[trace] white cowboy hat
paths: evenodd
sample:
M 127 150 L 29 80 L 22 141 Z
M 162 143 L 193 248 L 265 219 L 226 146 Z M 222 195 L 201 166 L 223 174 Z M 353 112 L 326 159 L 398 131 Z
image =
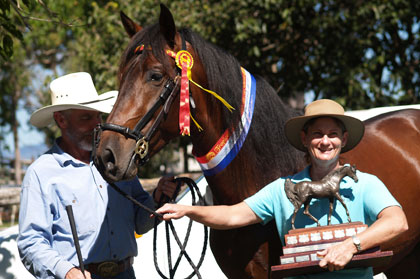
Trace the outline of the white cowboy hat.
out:
M 89 73 L 82 72 L 65 75 L 54 80 L 50 83 L 51 99 L 51 105 L 46 106 L 35 111 L 31 116 L 30 120 L 31 124 L 39 128 L 42 128 L 54 123 L 53 116 L 53 112 L 71 109 L 93 110 L 105 113 L 110 113 L 118 95 L 118 91 L 111 91 L 98 95 L 91 77 Z
M 343 153 L 352 149 L 360 142 L 364 134 L 364 126 L 363 122 L 356 118 L 344 114 L 344 108 L 335 101 L 327 99 L 320 99 L 308 104 L 305 108 L 305 112 L 303 116 L 295 117 L 287 121 L 284 129 L 286 137 L 293 146 L 299 150 L 306 151 L 306 149 L 301 140 L 300 134 L 306 122 L 312 119 L 320 117 L 332 117 L 341 121 L 345 127 L 348 134 L 347 144 L 343 147 L 341 152 Z

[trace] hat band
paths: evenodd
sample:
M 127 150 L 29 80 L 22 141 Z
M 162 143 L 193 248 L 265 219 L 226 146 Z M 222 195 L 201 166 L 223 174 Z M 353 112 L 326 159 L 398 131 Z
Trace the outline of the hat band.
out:
M 82 105 L 86 105 L 94 103 L 101 101 L 104 101 L 114 98 L 114 96 L 109 96 L 111 97 L 108 97 L 104 99 L 99 99 L 87 102 L 79 103 L 78 104 Z

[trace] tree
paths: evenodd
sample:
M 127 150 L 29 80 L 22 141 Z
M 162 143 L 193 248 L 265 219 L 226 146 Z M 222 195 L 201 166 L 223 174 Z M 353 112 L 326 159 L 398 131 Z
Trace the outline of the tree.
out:
M 25 59 L 21 52 L 22 48 L 17 48 L 13 56 L 1 64 L 0 77 L 0 87 L 2 90 L 2 97 L 0 100 L 0 126 L 4 127 L 8 126 L 13 133 L 14 149 L 14 159 L 15 183 L 19 185 L 21 184 L 21 175 L 22 177 L 21 169 L 20 150 L 18 145 L 19 141 L 18 132 L 18 128 L 20 124 L 17 119 L 17 112 L 20 107 L 29 103 L 29 92 L 28 87 L 31 77 L 30 73 L 27 69 L 28 65 L 25 64 Z M 18 41 L 16 45 L 20 45 Z
M 397 104 L 410 104 L 419 102 L 419 59 L 420 55 L 419 32 L 420 2 L 405 0 L 384 1 L 374 0 L 370 1 L 282 0 L 270 0 L 214 1 L 210 0 L 192 1 L 166 1 L 175 18 L 177 25 L 191 28 L 208 40 L 234 55 L 249 72 L 263 76 L 278 92 L 280 97 L 287 101 L 295 99 L 302 100 L 304 94 L 313 93 L 314 98 L 333 98 L 349 109 L 358 109 Z M 22 31 L 27 58 L 35 64 L 52 71 L 53 78 L 59 74 L 83 70 L 91 73 L 100 92 L 118 88 L 117 77 L 119 58 L 129 39 L 120 23 L 119 10 L 123 11 L 142 25 L 146 25 L 156 22 L 160 11 L 156 1 L 146 0 L 105 1 L 72 0 L 36 1 L 36 5 L 27 4 L 27 12 L 12 16 L 11 3 L 21 3 L 16 0 L 2 0 L 0 18 L 12 19 Z M 47 89 L 42 98 L 49 101 Z M 26 0 L 24 5 L 35 0 Z M 49 19 L 40 21 L 33 18 Z
M 280 96 L 285 99 L 309 92 L 313 92 L 316 98 L 324 97 L 336 99 L 348 108 L 357 109 L 396 104 L 418 103 L 419 91 L 418 85 L 419 29 L 419 17 L 420 3 L 413 1 L 315 1 L 311 0 L 293 1 L 279 1 L 247 0 L 245 1 L 203 1 L 205 5 L 198 5 L 188 10 L 189 3 L 181 4 L 172 2 L 170 6 L 180 14 L 182 20 L 187 9 L 189 24 L 211 41 L 226 49 L 239 59 L 242 64 L 252 72 L 262 75 L 278 90 Z

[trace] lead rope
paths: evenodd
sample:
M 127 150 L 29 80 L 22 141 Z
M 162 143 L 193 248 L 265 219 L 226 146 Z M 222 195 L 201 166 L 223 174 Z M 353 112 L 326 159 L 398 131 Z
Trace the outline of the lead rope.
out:
M 208 228 L 204 225 L 204 238 L 203 247 L 200 259 L 197 265 L 195 265 L 185 250 L 190 235 L 192 224 L 192 220 L 190 220 L 188 226 L 184 241 L 184 243 L 181 242 L 177 234 L 172 221 L 167 221 L 165 224 L 167 244 L 168 261 L 169 273 L 169 278 L 164 275 L 159 268 L 157 261 L 157 247 L 156 243 L 157 237 L 157 228 L 158 220 L 155 220 L 154 235 L 153 245 L 154 259 L 155 267 L 160 276 L 165 279 L 173 279 L 183 255 L 189 263 L 192 268 L 193 268 L 193 272 L 187 277 L 184 279 L 189 279 L 196 275 L 199 279 L 203 278 L 199 272 L 199 269 L 203 262 L 207 246 L 208 232 Z M 176 192 L 178 192 L 182 182 L 186 183 L 190 190 L 192 198 L 192 205 L 206 205 L 205 201 L 200 192 L 196 184 L 192 179 L 184 177 L 176 178 L 175 181 L 178 185 L 178 188 Z M 172 267 L 172 261 L 170 239 L 169 233 L 169 229 L 171 230 L 174 237 L 180 249 L 180 252 L 176 261 L 174 267 Z M 159 206 L 163 205 L 162 204 L 163 199 L 162 196 L 159 202 Z M 173 196 L 168 202 L 174 202 L 175 193 L 174 198 Z M 198 199 L 198 204 L 196 201 L 195 192 L 197 193 Z
M 197 265 L 195 265 L 185 250 L 191 230 L 192 224 L 192 220 L 189 221 L 186 235 L 183 243 L 181 243 L 172 221 L 165 221 L 166 236 L 167 242 L 168 261 L 169 271 L 169 278 L 162 273 L 158 265 L 157 260 L 156 242 L 157 236 L 157 226 L 160 221 L 156 218 L 154 225 L 153 253 L 155 268 L 160 276 L 165 279 L 173 279 L 183 255 L 185 257 L 193 269 L 193 272 L 187 277 L 184 279 L 189 279 L 196 275 L 198 279 L 202 279 L 199 269 L 203 262 L 207 246 L 208 232 L 208 228 L 204 225 L 204 238 L 203 247 L 200 259 Z M 206 205 L 205 201 L 200 192 L 194 180 L 186 177 L 175 178 L 178 185 L 173 197 L 169 198 L 169 202 L 174 202 L 176 196 L 180 189 L 181 183 L 186 183 L 190 190 L 192 197 L 192 205 Z M 157 217 L 161 218 L 164 216 L 147 207 L 123 191 L 113 183 L 109 185 L 120 194 L 138 206 L 156 217 Z M 180 249 L 180 253 L 174 266 L 172 269 L 172 260 L 171 253 L 169 229 L 170 229 Z M 163 196 L 162 194 L 159 203 L 159 208 L 163 202 Z M 196 201 L 195 192 L 197 193 L 198 199 L 198 204 Z

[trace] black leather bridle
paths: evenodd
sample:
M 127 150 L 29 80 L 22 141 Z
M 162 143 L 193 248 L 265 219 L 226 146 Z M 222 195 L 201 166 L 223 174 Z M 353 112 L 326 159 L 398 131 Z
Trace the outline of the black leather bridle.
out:
M 106 123 L 99 124 L 94 130 L 94 139 L 93 158 L 96 158 L 96 150 L 99 144 L 102 131 L 113 131 L 121 134 L 128 138 L 134 139 L 137 142 L 133 152 L 132 160 L 138 155 L 140 159 L 139 164 L 142 165 L 146 163 L 149 159 L 148 153 L 149 141 L 161 123 L 166 118 L 172 103 L 179 91 L 179 85 L 181 78 L 181 72 L 179 68 L 175 66 L 176 72 L 177 74 L 174 79 L 168 78 L 158 98 L 152 107 L 137 123 L 133 130 L 127 127 L 116 124 Z M 141 132 L 146 125 L 150 122 L 155 113 L 162 105 L 163 108 L 146 134 L 144 136 Z M 186 40 L 180 33 L 182 42 L 182 50 L 186 50 Z
M 99 144 L 102 132 L 107 130 L 119 133 L 126 137 L 136 141 L 136 145 L 133 152 L 133 156 L 139 155 L 141 165 L 147 162 L 149 158 L 148 153 L 148 146 L 151 138 L 160 124 L 166 117 L 169 111 L 171 105 L 176 96 L 179 92 L 179 75 L 177 75 L 174 80 L 169 78 L 165 84 L 159 96 L 154 104 L 138 122 L 133 130 L 127 127 L 116 124 L 106 123 L 99 124 L 94 130 L 94 157 L 96 157 L 96 150 Z M 155 113 L 162 105 L 163 108 L 153 123 L 151 128 L 143 135 L 141 131 L 151 120 Z

